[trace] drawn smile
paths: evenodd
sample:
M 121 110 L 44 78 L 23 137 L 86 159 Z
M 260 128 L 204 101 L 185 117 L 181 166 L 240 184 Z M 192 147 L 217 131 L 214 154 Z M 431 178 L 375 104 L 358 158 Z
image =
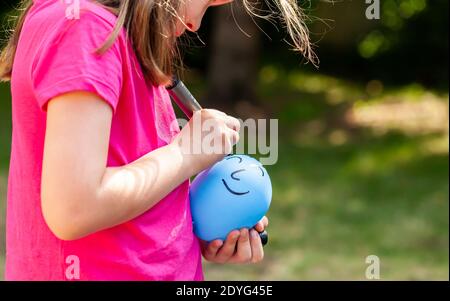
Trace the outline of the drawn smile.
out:
M 244 195 L 249 193 L 249 191 L 243 192 L 239 192 L 232 190 L 228 185 L 227 183 L 223 178 L 222 181 L 226 189 L 231 193 L 237 195 Z

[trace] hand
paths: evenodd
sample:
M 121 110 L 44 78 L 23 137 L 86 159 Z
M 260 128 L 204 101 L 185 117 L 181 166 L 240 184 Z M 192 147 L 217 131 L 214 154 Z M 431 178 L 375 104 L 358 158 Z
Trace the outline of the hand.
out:
M 257 263 L 263 260 L 264 254 L 263 247 L 258 232 L 262 232 L 268 225 L 268 220 L 265 215 L 255 226 L 254 229 L 247 230 L 249 229 L 234 230 L 229 233 L 225 241 L 219 240 L 215 240 L 209 243 L 205 242 L 202 242 L 202 254 L 206 260 L 217 263 L 234 263 L 238 264 L 251 263 Z
M 211 109 L 203 109 L 195 112 L 189 122 L 179 133 L 172 142 L 180 151 L 187 164 L 192 175 L 194 175 L 221 160 L 226 155 L 231 153 L 233 145 L 237 143 L 239 139 L 240 122 L 235 118 L 227 115 L 223 112 Z

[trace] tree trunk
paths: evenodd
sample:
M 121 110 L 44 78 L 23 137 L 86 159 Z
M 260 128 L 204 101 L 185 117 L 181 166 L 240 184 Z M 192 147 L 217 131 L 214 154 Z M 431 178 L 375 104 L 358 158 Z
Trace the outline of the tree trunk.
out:
M 212 43 L 209 57 L 207 75 L 208 87 L 207 98 L 204 102 L 210 107 L 214 107 L 222 110 L 233 111 L 237 111 L 237 105 L 242 102 L 249 103 L 256 103 L 255 85 L 257 80 L 258 59 L 260 40 L 260 31 L 255 24 L 240 2 L 233 2 L 233 4 L 215 8 L 212 21 L 212 36 L 210 40 Z M 245 34 L 239 29 L 238 25 L 247 33 L 250 37 Z M 231 12 L 232 8 L 237 24 L 236 23 Z

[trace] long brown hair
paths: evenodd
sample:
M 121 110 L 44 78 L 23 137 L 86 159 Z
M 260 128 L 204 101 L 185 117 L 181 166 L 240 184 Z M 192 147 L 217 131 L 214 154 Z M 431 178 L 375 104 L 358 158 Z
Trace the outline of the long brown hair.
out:
M 104 44 L 98 49 L 98 53 L 103 53 L 112 46 L 119 34 L 122 27 L 126 28 L 127 33 L 131 40 L 135 51 L 144 73 L 151 82 L 158 85 L 169 83 L 172 76 L 176 71 L 177 63 L 181 63 L 177 40 L 174 34 L 176 23 L 180 18 L 177 13 L 181 0 L 93 0 L 98 4 L 102 5 L 117 16 L 118 20 L 113 31 Z M 261 10 L 252 4 L 252 0 L 242 0 L 245 8 L 251 15 L 269 20 L 277 16 L 285 26 L 292 40 L 293 50 L 298 51 L 309 61 L 315 64 L 317 60 L 309 39 L 309 33 L 305 23 L 305 16 L 302 10 L 297 6 L 297 0 L 264 0 L 270 9 L 269 14 L 261 15 Z M 5 48 L 0 52 L 0 80 L 7 81 L 11 78 L 12 68 L 19 38 L 26 15 L 32 6 L 33 0 L 22 0 L 18 16 Z M 278 10 L 274 10 L 270 2 L 274 2 Z

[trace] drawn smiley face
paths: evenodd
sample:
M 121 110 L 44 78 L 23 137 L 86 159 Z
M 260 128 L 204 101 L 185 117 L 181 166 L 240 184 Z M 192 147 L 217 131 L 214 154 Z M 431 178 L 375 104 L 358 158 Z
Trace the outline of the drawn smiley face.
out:
M 248 172 L 247 168 L 252 169 L 258 169 L 261 175 L 261 177 L 264 177 L 266 173 L 263 168 L 259 162 L 256 163 L 248 165 L 244 168 L 241 168 L 234 171 L 230 174 L 230 178 L 235 181 L 241 181 L 239 174 L 244 172 Z M 245 195 L 251 192 L 250 191 L 250 190 L 243 191 L 239 191 L 235 190 L 230 187 L 233 183 L 230 180 L 230 186 L 227 182 L 224 178 L 222 178 L 222 182 L 225 188 L 231 193 L 235 195 Z M 239 156 L 235 155 L 233 156 L 228 156 L 223 160 L 237 160 L 238 164 L 242 164 L 243 160 L 243 158 Z M 251 170 L 252 173 L 255 170 Z
M 230 155 L 198 175 L 193 181 L 190 188 L 190 194 L 191 211 L 194 224 L 194 233 L 203 240 L 208 241 L 219 238 L 224 240 L 228 233 L 234 229 L 251 228 L 265 215 L 271 203 L 272 189 L 270 178 L 267 172 L 260 162 L 255 159 L 245 155 Z

